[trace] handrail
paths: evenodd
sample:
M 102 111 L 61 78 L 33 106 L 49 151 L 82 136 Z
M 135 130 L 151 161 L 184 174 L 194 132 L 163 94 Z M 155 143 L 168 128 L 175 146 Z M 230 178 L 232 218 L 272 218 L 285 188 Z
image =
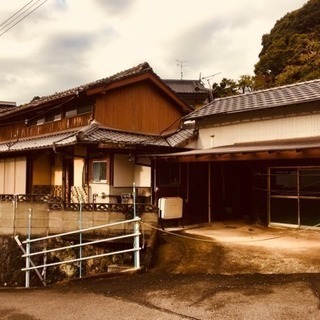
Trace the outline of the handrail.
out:
M 33 239 L 27 239 L 21 242 L 24 243 L 26 243 L 24 244 L 40 241 L 47 240 L 52 238 L 61 237 L 74 234 L 81 233 L 88 231 L 105 228 L 122 224 L 127 223 L 129 223 L 138 221 L 142 220 L 138 217 L 134 218 L 129 220 L 119 221 L 107 224 L 81 229 L 63 233 L 57 234 L 39 238 Z
M 81 262 L 86 260 L 130 252 L 134 252 L 134 269 L 140 269 L 140 250 L 141 250 L 139 238 L 141 234 L 139 230 L 140 217 L 134 217 L 133 219 L 115 222 L 98 226 L 87 228 L 77 230 L 33 239 L 29 238 L 21 242 L 18 235 L 14 238 L 23 252 L 23 256 L 26 260 L 26 267 L 21 269 L 21 270 L 26 272 L 26 279 L 25 286 L 28 288 L 30 284 L 30 271 L 35 270 L 39 278 L 44 285 L 46 285 L 44 280 L 38 269 L 59 265 L 77 262 L 80 262 L 79 267 L 81 269 Z M 131 236 L 133 239 L 133 248 L 121 250 L 105 253 L 83 257 L 68 260 L 50 263 L 45 262 L 40 265 L 35 265 L 31 258 L 31 257 L 42 254 L 46 255 L 47 253 L 65 250 L 72 248 L 81 248 L 88 245 L 122 239 L 130 238 Z M 134 227 L 132 233 L 92 241 L 85 243 L 73 244 L 68 246 L 64 246 L 59 248 L 49 249 L 33 252 L 31 254 L 31 243 L 33 243 L 74 234 L 82 234 L 83 232 L 105 228 L 122 224 L 129 224 L 134 223 Z M 29 214 L 29 219 L 31 219 L 31 214 Z M 26 245 L 25 249 L 22 244 Z M 81 278 L 81 271 L 80 276 Z

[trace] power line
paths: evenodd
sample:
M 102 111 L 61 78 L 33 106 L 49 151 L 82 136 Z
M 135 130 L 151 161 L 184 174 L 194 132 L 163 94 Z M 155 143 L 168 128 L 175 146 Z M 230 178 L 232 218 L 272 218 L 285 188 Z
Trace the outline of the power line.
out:
M 11 20 L 14 16 L 15 16 L 20 12 L 32 2 L 35 0 L 32 0 L 29 2 L 20 9 L 15 13 L 12 15 L 6 20 L 2 23 L 0 24 L 0 28 L 1 27 Z
M 43 0 L 37 0 L 35 3 L 31 4 L 35 0 L 31 0 L 25 5 L 12 15 L 0 25 L 0 36 L 4 35 L 6 33 L 23 20 L 30 15 L 45 3 L 48 0 L 44 0 L 45 1 L 41 2 Z M 39 4 L 37 3 L 42 2 Z

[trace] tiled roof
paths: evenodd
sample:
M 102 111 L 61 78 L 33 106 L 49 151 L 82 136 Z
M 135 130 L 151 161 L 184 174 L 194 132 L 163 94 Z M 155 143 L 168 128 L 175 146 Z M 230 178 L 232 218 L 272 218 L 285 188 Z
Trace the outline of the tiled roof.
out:
M 110 129 L 101 127 L 98 127 L 97 129 L 91 132 L 82 134 L 78 137 L 78 141 L 85 142 L 99 142 L 106 143 L 138 145 L 145 145 L 170 146 L 162 137 L 158 136 L 132 133 L 115 130 Z
M 152 69 L 147 62 L 139 64 L 139 65 L 123 71 L 115 74 L 111 76 L 92 82 L 70 89 L 63 91 L 47 96 L 39 97 L 28 103 L 17 107 L 14 111 L 23 109 L 37 106 L 46 103 L 59 99 L 67 98 L 74 96 L 78 94 L 82 91 L 109 84 L 118 81 L 131 77 L 138 75 L 143 74 L 149 71 L 152 71 Z
M 184 130 L 179 130 L 171 135 L 165 136 L 142 134 L 140 134 L 115 130 L 108 128 L 97 126 L 96 130 L 92 130 L 88 132 L 84 131 L 79 135 L 77 135 L 78 141 L 85 142 L 100 142 L 132 145 L 149 146 L 156 145 L 154 146 L 174 147 L 178 147 L 184 144 L 186 141 L 195 136 L 195 131 L 190 129 Z
M 71 131 L 73 132 L 68 132 L 57 134 L 52 135 L 35 137 L 28 139 L 24 139 L 12 141 L 0 144 L 0 152 L 9 152 L 29 150 L 42 149 L 46 148 L 51 147 L 55 144 L 68 138 L 75 135 L 77 131 Z
M 59 147 L 81 143 L 108 143 L 122 145 L 145 146 L 170 147 L 179 147 L 184 144 L 187 140 L 194 136 L 194 130 L 181 130 L 176 132 L 169 136 L 164 137 L 155 135 L 141 134 L 113 130 L 109 128 L 105 128 L 96 123 L 92 123 L 92 124 L 79 130 L 44 136 L 35 137 L 2 143 L 0 143 L 0 152 L 8 152 L 32 150 L 54 147 Z
M 234 96 L 216 99 L 210 103 L 186 116 L 184 119 L 189 120 L 220 114 L 226 114 L 240 112 L 244 112 L 262 109 L 272 108 L 281 106 L 290 105 L 314 101 L 320 100 L 320 79 L 299 83 L 253 92 Z
M 182 145 L 192 138 L 196 137 L 197 133 L 198 132 L 193 129 L 183 129 L 185 130 L 180 130 L 166 138 L 166 139 L 170 145 L 174 147 L 178 147 Z
M 16 107 L 17 109 L 16 104 L 15 102 L 1 101 L 0 102 L 0 115 L 6 114 L 7 113 L 15 109 Z
M 167 79 L 162 80 L 174 91 L 178 93 L 197 93 L 202 92 L 206 94 L 208 92 L 201 81 L 199 80 L 195 80 Z

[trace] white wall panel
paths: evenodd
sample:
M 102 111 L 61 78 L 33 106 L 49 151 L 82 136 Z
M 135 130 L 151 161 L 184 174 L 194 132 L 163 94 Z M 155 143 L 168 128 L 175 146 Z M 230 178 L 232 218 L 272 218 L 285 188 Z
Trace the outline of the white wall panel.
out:
M 320 115 L 307 115 L 305 116 L 280 118 L 276 118 L 264 120 L 254 120 L 242 122 L 225 124 L 220 126 L 216 125 L 210 128 L 199 129 L 199 136 L 197 148 L 203 149 L 207 148 L 216 147 L 238 143 L 263 141 L 296 138 L 302 138 L 320 136 Z
M 19 158 L 16 158 L 15 175 L 15 187 L 14 189 L 15 193 L 20 194 L 25 194 L 26 192 L 26 184 L 27 176 L 26 178 L 27 172 L 26 159 L 23 157 Z
M 13 158 L 0 160 L 0 194 L 26 194 L 26 173 L 27 175 L 26 168 L 26 157 L 21 157 L 17 158 Z
M 5 187 L 5 172 L 4 174 L 5 166 L 5 160 L 0 160 L 0 194 L 4 194 L 5 192 L 4 193 Z

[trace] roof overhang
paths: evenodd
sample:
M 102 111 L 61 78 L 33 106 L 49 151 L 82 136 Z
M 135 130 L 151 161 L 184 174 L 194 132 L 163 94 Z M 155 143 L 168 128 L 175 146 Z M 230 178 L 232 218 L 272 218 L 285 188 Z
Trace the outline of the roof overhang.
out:
M 243 143 L 207 149 L 202 149 L 166 154 L 159 154 L 155 155 L 155 158 L 171 161 L 186 162 L 225 161 L 243 161 L 288 159 L 320 158 L 320 137 L 315 137 L 313 138 L 291 139 L 284 140 L 266 141 L 251 143 Z

